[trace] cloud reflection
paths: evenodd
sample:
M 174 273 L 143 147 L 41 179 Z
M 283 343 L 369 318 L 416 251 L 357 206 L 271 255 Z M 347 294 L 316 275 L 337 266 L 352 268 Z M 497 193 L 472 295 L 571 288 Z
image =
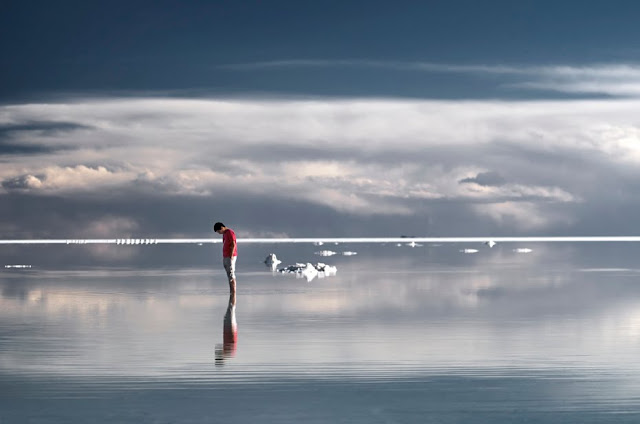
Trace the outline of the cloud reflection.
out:
M 434 373 L 500 372 L 514 368 L 543 371 L 569 368 L 580 371 L 592 367 L 627 370 L 640 336 L 638 315 L 640 296 L 633 254 L 623 266 L 614 259 L 588 260 L 592 267 L 586 267 L 575 251 L 541 247 L 526 255 L 519 255 L 500 245 L 471 256 L 440 248 L 401 249 L 403 254 L 373 257 L 370 250 L 349 258 L 339 256 L 341 272 L 329 279 L 316 280 L 312 285 L 271 272 L 257 258 L 256 271 L 244 272 L 239 290 L 243 319 L 243 355 L 236 355 L 238 335 L 234 309 L 228 309 L 228 294 L 224 279 L 180 269 L 170 273 L 134 271 L 126 273 L 92 271 L 65 274 L 63 281 L 52 273 L 1 279 L 0 315 L 8 342 L 0 347 L 0 372 L 23 375 L 98 376 L 136 376 L 140 378 L 188 379 L 279 378 L 298 375 L 396 378 Z M 212 345 L 219 336 L 219 317 L 224 310 L 222 342 L 213 351 L 215 362 L 229 364 L 212 375 Z M 313 258 L 314 246 L 307 252 Z M 588 249 L 577 251 L 584 256 Z

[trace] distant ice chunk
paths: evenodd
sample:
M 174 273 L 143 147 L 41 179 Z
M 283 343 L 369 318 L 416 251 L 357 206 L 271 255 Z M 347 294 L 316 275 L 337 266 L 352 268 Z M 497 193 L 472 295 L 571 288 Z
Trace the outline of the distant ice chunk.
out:
M 353 251 L 345 251 L 341 253 L 343 254 L 342 255 L 346 256 L 350 256 L 357 255 L 357 252 Z
M 307 263 L 305 267 L 300 269 L 298 273 L 308 281 L 310 281 L 314 279 L 314 278 L 318 276 L 318 271 L 311 263 Z
M 419 244 L 414 241 L 412 241 L 406 244 L 406 245 L 410 247 L 419 247 L 424 245 L 420 244 Z
M 468 254 L 477 253 L 478 251 L 477 249 L 473 249 L 468 248 L 464 249 L 461 249 L 460 252 Z
M 337 267 L 322 263 L 318 263 L 314 266 L 318 272 L 318 277 L 320 278 L 332 276 L 335 276 L 337 272 Z
M 328 256 L 332 256 L 338 254 L 334 251 L 328 250 L 323 250 L 321 251 L 315 252 L 316 255 L 327 257 Z
M 280 261 L 277 257 L 275 253 L 270 253 L 263 262 L 274 271 L 276 270 L 277 265 L 281 263 L 283 261 Z
M 17 264 L 9 264 L 4 266 L 6 267 L 4 268 L 12 268 L 23 269 L 27 269 L 32 267 L 31 265 Z
M 488 241 L 483 244 L 490 246 L 489 247 L 491 248 L 497 244 L 495 241 L 491 240 Z
M 266 258 L 264 262 L 264 263 L 268 265 L 277 264 L 281 263 L 283 261 L 280 261 L 277 257 L 275 253 L 270 253 Z
M 297 264 L 287 266 L 283 268 L 278 268 L 277 271 L 281 273 L 295 273 L 304 268 L 308 265 L 307 264 L 301 263 L 295 263 Z
M 310 263 L 297 263 L 277 270 L 282 273 L 295 274 L 299 278 L 305 278 L 308 282 L 317 277 L 322 278 L 336 275 L 337 271 L 337 267 L 318 262 L 318 263 L 314 265 Z
M 528 253 L 532 252 L 532 249 L 528 248 L 517 248 L 512 250 L 514 251 L 512 252 L 521 253 Z
M 304 278 L 308 281 L 312 280 L 318 275 L 318 271 L 313 264 L 309 263 L 296 263 L 295 265 L 291 265 L 287 267 L 278 269 L 279 272 L 284 273 L 294 274 L 300 278 Z
M 319 246 L 323 245 L 325 243 L 321 241 L 317 241 L 313 243 L 314 245 Z

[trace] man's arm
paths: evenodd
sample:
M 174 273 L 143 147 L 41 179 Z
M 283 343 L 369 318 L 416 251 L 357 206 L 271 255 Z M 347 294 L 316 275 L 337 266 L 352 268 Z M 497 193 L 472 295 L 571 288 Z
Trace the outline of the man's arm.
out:
M 230 244 L 231 256 L 236 250 L 236 246 L 237 244 L 235 232 L 232 232 L 233 236 L 231 237 L 230 238 Z

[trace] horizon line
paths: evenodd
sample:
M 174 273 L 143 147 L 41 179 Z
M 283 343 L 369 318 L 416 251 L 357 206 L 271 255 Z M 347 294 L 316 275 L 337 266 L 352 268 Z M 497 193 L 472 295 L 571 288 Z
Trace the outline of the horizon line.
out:
M 407 237 L 316 237 L 294 238 L 238 238 L 237 243 L 312 243 L 316 244 L 333 243 L 438 243 L 491 243 L 530 242 L 640 242 L 640 236 L 538 236 L 516 237 Z M 221 238 L 127 238 L 101 239 L 79 239 L 0 239 L 0 244 L 105 244 L 128 245 L 173 244 L 215 244 L 223 242 Z

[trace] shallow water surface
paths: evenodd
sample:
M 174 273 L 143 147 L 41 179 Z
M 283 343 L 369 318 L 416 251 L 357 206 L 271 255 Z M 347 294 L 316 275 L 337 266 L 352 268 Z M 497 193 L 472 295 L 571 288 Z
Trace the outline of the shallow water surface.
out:
M 475 254 L 460 253 L 461 246 L 396 247 L 333 246 L 333 250 L 360 250 L 356 256 L 315 257 L 313 246 L 273 247 L 285 263 L 320 261 L 338 266 L 338 275 L 309 281 L 272 272 L 259 262 L 269 253 L 262 248 L 245 248 L 238 263 L 238 305 L 228 311 L 228 289 L 219 260 L 182 266 L 166 262 L 155 268 L 145 261 L 78 267 L 38 266 L 35 255 L 33 268 L 2 270 L 0 276 L 0 422 L 249 422 L 428 422 L 447 423 L 470 422 L 637 422 L 640 418 L 640 269 L 634 265 L 640 247 L 610 246 L 540 245 L 525 255 L 513 252 L 514 245 L 482 248 Z

